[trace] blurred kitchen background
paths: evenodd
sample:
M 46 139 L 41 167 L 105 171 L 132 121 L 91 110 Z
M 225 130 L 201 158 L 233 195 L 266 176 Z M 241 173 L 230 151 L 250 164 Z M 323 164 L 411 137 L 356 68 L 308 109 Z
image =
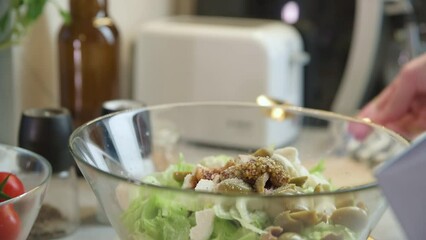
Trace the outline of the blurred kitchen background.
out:
M 120 98 L 137 98 L 152 103 L 142 95 L 134 96 L 138 91 L 134 86 L 145 87 L 134 74 L 141 57 L 135 47 L 143 24 L 172 16 L 182 15 L 211 16 L 273 20 L 288 25 L 297 30 L 301 37 L 304 56 L 303 71 L 301 82 L 300 105 L 311 108 L 330 110 L 346 114 L 355 114 L 357 109 L 390 82 L 400 67 L 412 57 L 423 52 L 423 41 L 426 35 L 426 2 L 422 0 L 314 0 L 143 0 L 109 0 L 108 11 L 119 29 L 121 40 L 120 77 Z M 3 93 L 0 107 L 3 115 L 0 128 L 0 142 L 16 144 L 16 130 L 21 110 L 34 107 L 59 106 L 58 60 L 57 43 L 58 31 L 63 22 L 54 5 L 48 4 L 42 17 L 34 24 L 21 44 L 12 48 L 12 69 L 13 83 L 2 82 Z M 68 1 L 56 0 L 63 8 L 68 9 Z M 5 79 L 0 71 L 0 82 Z M 168 71 L 166 64 L 161 71 Z M 146 91 L 161 91 L 155 88 Z

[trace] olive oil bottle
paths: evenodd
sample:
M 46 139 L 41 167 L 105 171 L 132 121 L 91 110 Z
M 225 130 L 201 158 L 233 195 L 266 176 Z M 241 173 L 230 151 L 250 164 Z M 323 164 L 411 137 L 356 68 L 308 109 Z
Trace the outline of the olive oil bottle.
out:
M 119 98 L 119 66 L 120 50 L 119 32 L 112 19 L 108 16 L 107 7 L 107 0 L 69 0 L 70 4 L 70 10 L 71 22 L 63 25 L 60 30 L 58 38 L 59 52 L 60 92 L 60 101 L 61 106 L 69 109 L 73 118 L 74 128 L 101 115 L 101 111 L 102 103 L 108 100 Z

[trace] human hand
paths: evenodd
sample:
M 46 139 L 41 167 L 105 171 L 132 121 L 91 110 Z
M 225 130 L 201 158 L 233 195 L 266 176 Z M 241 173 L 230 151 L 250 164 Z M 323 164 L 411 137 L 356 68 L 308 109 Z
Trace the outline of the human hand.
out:
M 426 130 L 426 53 L 419 57 L 415 58 L 404 66 L 391 84 L 374 99 L 365 106 L 357 116 L 361 118 L 368 118 L 373 122 L 384 126 L 395 131 L 404 137 L 411 140 Z M 368 135 L 368 129 L 358 129 L 357 136 Z

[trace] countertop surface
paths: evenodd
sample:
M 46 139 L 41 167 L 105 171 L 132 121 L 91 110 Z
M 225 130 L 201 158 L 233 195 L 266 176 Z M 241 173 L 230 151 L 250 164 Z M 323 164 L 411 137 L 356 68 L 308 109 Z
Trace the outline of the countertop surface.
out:
M 79 228 L 73 233 L 61 239 L 64 240 L 92 240 L 96 239 L 111 240 L 119 240 L 119 239 L 113 228 L 107 224 L 103 224 L 97 221 L 96 215 L 98 204 L 95 196 L 90 187 L 83 177 L 78 179 L 79 197 L 81 222 Z M 406 238 L 391 209 L 388 208 L 370 235 L 377 240 L 405 240 Z M 305 137 L 321 137 L 324 135 L 319 131 L 310 131 L 307 133 L 301 135 Z

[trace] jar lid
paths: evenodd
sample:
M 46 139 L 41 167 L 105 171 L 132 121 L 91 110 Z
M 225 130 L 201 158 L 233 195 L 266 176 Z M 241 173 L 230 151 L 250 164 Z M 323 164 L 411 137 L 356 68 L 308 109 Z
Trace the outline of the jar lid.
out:
M 32 108 L 24 111 L 21 116 L 21 120 L 19 129 L 18 144 L 21 147 L 39 154 L 47 159 L 52 166 L 53 172 L 59 172 L 67 170 L 74 165 L 74 161 L 68 148 L 68 140 L 73 130 L 70 112 L 64 108 Z
M 104 115 L 119 111 L 133 109 L 145 107 L 147 105 L 144 103 L 139 101 L 128 99 L 117 99 L 113 100 L 107 101 L 102 104 L 102 113 L 100 114 Z

